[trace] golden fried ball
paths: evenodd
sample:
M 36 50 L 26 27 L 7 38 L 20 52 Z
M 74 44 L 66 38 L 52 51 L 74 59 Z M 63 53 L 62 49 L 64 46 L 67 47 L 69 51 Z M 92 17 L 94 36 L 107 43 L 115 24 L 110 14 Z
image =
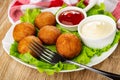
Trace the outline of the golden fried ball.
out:
M 68 59 L 71 59 L 76 56 L 79 55 L 79 54 L 81 50 L 81 42 L 79 38 L 75 35 L 71 33 L 64 33 L 66 34 L 61 34 L 58 38 L 56 43 L 56 47 L 59 54 Z
M 24 38 L 18 43 L 18 49 L 19 53 L 23 54 L 27 52 L 30 52 L 31 55 L 35 57 L 37 57 L 37 55 L 32 52 L 29 48 L 30 47 L 28 47 L 32 40 L 33 41 L 34 40 L 35 41 L 41 44 L 42 44 L 42 43 L 38 37 L 32 36 L 28 36 Z
M 41 13 L 37 16 L 35 20 L 35 24 L 39 29 L 43 27 L 43 26 L 50 25 L 55 25 L 56 22 L 54 14 L 50 12 L 43 12 Z
M 54 26 L 43 26 L 45 27 L 41 28 L 38 34 L 38 36 L 41 40 L 42 41 L 46 44 L 50 45 L 51 44 L 55 44 L 57 39 L 59 36 L 61 34 L 59 29 L 58 29 Z
M 23 22 L 18 24 L 17 24 L 14 29 L 13 32 L 13 37 L 15 41 L 19 41 L 25 37 L 30 35 L 34 35 L 35 33 L 35 29 L 34 25 L 30 23 Z

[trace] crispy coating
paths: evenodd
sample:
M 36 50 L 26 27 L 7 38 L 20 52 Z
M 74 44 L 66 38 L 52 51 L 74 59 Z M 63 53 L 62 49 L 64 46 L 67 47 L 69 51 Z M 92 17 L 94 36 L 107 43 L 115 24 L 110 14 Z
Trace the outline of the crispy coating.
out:
M 32 40 L 33 42 L 33 40 L 38 42 L 38 43 L 42 44 L 42 43 L 38 37 L 32 36 L 28 36 L 24 38 L 18 43 L 18 49 L 19 53 L 23 54 L 27 52 L 30 52 L 31 55 L 35 57 L 37 57 L 37 55 L 32 52 L 29 48 L 30 47 L 28 47 L 31 42 Z
M 39 29 L 43 27 L 43 26 L 50 25 L 55 25 L 56 22 L 54 14 L 50 12 L 43 12 L 41 13 L 37 16 L 35 20 L 35 24 Z
M 27 36 L 32 35 L 36 34 L 35 33 L 35 29 L 34 25 L 30 23 L 23 22 L 18 24 L 17 24 L 14 29 L 13 32 L 13 36 L 14 40 L 19 42 L 19 41 Z
M 46 44 L 50 45 L 51 44 L 55 44 L 57 39 L 59 36 L 61 34 L 59 29 L 58 29 L 54 26 L 43 26 L 45 27 L 41 28 L 38 34 L 38 37 Z
M 81 42 L 79 38 L 75 35 L 71 33 L 64 33 L 66 34 L 61 34 L 58 38 L 56 43 L 56 47 L 59 54 L 68 59 L 71 59 L 76 56 L 79 55 L 79 54 L 81 50 Z

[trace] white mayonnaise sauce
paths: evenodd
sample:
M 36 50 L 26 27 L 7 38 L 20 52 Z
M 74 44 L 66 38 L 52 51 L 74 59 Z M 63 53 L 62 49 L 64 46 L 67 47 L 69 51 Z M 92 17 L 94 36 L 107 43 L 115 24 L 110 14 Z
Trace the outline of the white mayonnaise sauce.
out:
M 111 33 L 113 29 L 112 24 L 109 23 L 105 21 L 93 21 L 89 22 L 83 25 L 81 31 L 81 32 L 85 37 L 93 39 L 97 39 L 102 38 L 106 36 L 110 33 Z

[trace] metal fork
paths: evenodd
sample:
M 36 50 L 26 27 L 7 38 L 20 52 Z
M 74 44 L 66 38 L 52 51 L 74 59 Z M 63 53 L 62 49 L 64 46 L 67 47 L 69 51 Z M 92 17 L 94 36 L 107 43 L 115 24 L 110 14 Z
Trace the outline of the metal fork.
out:
M 81 64 L 74 62 L 70 60 L 66 59 L 57 53 L 53 52 L 45 47 L 39 43 L 35 41 L 32 41 L 29 47 L 32 51 L 36 54 L 43 60 L 51 64 L 55 64 L 59 62 L 59 61 L 64 62 L 70 63 L 78 66 L 89 70 L 95 72 L 104 76 L 110 79 L 111 80 L 120 80 L 120 75 L 108 72 L 94 68 Z

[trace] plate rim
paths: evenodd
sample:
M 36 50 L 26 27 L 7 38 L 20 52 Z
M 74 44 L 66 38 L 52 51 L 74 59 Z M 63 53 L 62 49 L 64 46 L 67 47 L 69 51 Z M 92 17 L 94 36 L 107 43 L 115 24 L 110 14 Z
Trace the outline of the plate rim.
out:
M 10 55 L 10 52 L 6 49 L 5 44 L 8 44 L 5 42 L 5 40 L 7 36 L 11 29 L 13 29 L 15 27 L 16 24 L 20 23 L 20 20 L 19 20 L 10 26 L 11 26 L 7 32 L 2 41 L 2 45 L 3 45 L 4 50 L 6 51 L 9 56 L 12 57 L 14 60 L 24 65 L 26 65 L 26 66 L 36 69 L 38 68 L 30 64 L 26 63 L 21 60 L 19 58 L 14 57 L 14 56 Z M 109 55 L 107 55 L 107 57 L 105 57 L 105 58 L 97 63 L 94 64 L 90 64 L 90 63 L 86 64 L 86 65 L 91 67 L 91 66 L 93 66 L 98 64 L 104 61 L 106 59 L 114 52 L 118 45 L 118 43 L 117 43 L 106 52 L 104 52 L 101 54 L 102 55 L 106 53 L 107 54 L 107 52 L 109 52 L 110 51 L 110 53 L 108 53 Z M 83 70 L 84 68 L 73 69 L 73 70 L 62 70 L 60 72 L 73 72 L 73 71 L 80 71 L 80 70 Z M 60 7 L 52 7 L 52 8 L 47 8 L 47 9 L 42 10 L 44 12 L 44 11 L 48 11 L 49 10 L 49 11 L 53 11 L 53 9 L 59 9 Z M 51 9 L 51 10 L 50 9 Z M 57 11 L 57 10 L 56 10 Z M 54 12 L 55 13 L 55 12 Z M 13 42 L 12 42 L 13 43 Z M 9 46 L 10 47 L 10 46 Z M 9 48 L 10 49 L 10 48 Z M 111 51 L 110 50 L 111 50 Z M 92 59 L 92 58 L 91 58 Z

